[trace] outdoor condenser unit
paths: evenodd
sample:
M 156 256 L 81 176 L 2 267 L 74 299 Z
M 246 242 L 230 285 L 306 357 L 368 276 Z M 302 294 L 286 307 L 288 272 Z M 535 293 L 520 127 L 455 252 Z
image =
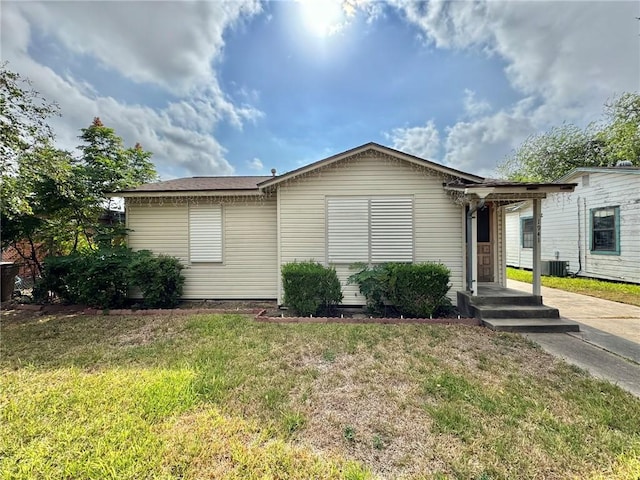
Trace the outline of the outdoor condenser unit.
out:
M 560 277 L 566 277 L 568 274 L 568 263 L 570 263 L 566 261 L 554 260 L 541 260 L 541 275 Z

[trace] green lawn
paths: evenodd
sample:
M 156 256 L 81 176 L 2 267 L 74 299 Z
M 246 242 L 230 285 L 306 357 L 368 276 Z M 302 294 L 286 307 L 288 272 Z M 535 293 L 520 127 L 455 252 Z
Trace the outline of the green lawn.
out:
M 495 333 L 479 327 L 384 325 L 262 324 L 240 315 L 159 316 L 151 317 L 74 316 L 24 317 L 7 311 L 3 315 L 0 367 L 0 478 L 107 478 L 332 479 L 398 478 L 435 479 L 585 478 L 638 480 L 640 472 L 640 399 L 555 359 L 517 335 Z
M 640 306 L 640 285 L 605 281 L 594 279 L 577 277 L 573 278 L 569 277 L 559 277 L 543 276 L 541 280 L 542 285 L 549 287 L 618 302 L 625 303 L 632 305 Z M 532 272 L 513 268 L 507 268 L 507 278 L 528 283 L 532 283 Z

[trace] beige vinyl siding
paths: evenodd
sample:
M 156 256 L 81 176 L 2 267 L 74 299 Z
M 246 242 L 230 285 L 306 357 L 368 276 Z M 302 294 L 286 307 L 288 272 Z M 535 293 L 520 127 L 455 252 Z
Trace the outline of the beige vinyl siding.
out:
M 461 207 L 455 205 L 443 189 L 443 178 L 437 174 L 399 160 L 361 156 L 343 161 L 280 185 L 280 253 L 281 263 L 311 259 L 327 265 L 326 218 L 326 198 L 336 196 L 370 197 L 381 196 L 412 196 L 414 203 L 414 258 L 416 262 L 432 261 L 445 263 L 451 270 L 451 298 L 455 300 L 455 292 L 462 288 L 463 259 L 462 255 L 464 238 L 460 218 Z M 346 278 L 352 273 L 347 264 L 335 264 L 336 269 L 343 284 L 344 304 L 361 304 L 365 302 L 360 296 L 356 286 L 345 286 Z
M 129 236 L 129 246 L 135 250 L 146 249 L 179 257 L 186 267 L 183 273 L 186 278 L 183 299 L 263 299 L 276 298 L 278 273 L 276 241 L 276 198 L 266 199 L 232 200 L 198 200 L 199 206 L 209 201 L 213 204 L 222 203 L 223 239 L 222 263 L 189 263 L 189 218 L 187 202 L 175 205 L 171 199 L 162 204 L 145 205 L 128 202 L 127 207 L 127 224 L 132 231 Z

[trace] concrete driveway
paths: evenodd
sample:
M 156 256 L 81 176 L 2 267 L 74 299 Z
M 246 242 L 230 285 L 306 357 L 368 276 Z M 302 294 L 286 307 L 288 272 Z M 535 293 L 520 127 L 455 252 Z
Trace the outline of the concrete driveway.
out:
M 587 370 L 595 376 L 608 380 L 640 397 L 640 307 L 605 300 L 546 287 L 542 287 L 543 304 L 560 309 L 560 316 L 580 323 L 580 332 L 560 333 L 530 333 L 525 336 L 534 341 L 550 353 Z M 507 284 L 509 288 L 531 293 L 532 285 L 508 279 Z

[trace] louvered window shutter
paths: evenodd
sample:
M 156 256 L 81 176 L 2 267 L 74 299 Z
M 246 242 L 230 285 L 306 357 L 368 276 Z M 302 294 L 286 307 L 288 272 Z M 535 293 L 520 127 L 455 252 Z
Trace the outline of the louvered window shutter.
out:
M 369 262 L 369 249 L 368 200 L 360 198 L 329 198 L 327 202 L 327 220 L 328 262 L 334 263 Z
M 190 262 L 222 262 L 222 210 L 221 205 L 189 205 L 189 234 Z
M 413 203 L 411 197 L 390 197 L 386 198 L 371 198 L 371 263 L 390 262 L 413 262 Z

